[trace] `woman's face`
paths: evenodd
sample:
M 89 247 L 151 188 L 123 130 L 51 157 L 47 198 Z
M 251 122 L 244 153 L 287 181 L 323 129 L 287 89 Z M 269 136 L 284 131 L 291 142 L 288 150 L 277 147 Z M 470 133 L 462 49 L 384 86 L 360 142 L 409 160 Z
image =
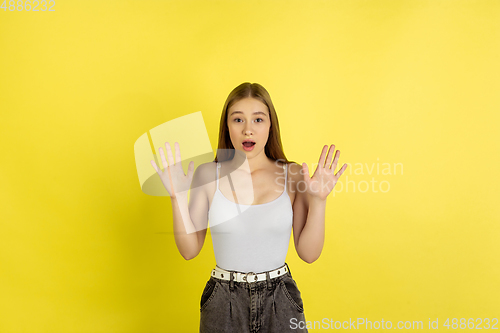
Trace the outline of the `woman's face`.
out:
M 231 106 L 228 111 L 228 125 L 231 141 L 235 149 L 245 152 L 248 157 L 255 156 L 264 150 L 266 144 L 269 136 L 270 122 L 270 116 L 268 107 L 257 99 L 251 98 L 245 98 L 240 100 Z M 243 143 L 246 139 L 255 142 L 254 145 L 246 147 Z

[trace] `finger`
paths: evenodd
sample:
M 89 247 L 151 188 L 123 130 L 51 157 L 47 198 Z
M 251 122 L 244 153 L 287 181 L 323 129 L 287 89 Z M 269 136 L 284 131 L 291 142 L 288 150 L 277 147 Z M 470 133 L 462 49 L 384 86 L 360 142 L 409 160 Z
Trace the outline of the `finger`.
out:
M 159 175 L 160 173 L 159 169 L 158 167 L 154 161 L 152 160 L 151 159 L 151 163 L 153 167 L 156 171 Z
M 187 176 L 190 180 L 193 175 L 194 171 L 194 161 L 190 161 L 189 166 L 188 164 L 188 169 Z
M 175 163 L 171 148 L 169 143 L 167 141 L 166 143 L 167 155 L 169 167 L 170 165 L 174 165 Z
M 163 165 L 163 169 L 166 169 L 168 166 L 169 165 L 166 160 L 164 151 L 162 147 L 159 148 L 161 161 Z
M 322 151 L 319 161 L 319 165 L 318 165 L 319 167 L 323 167 L 325 163 L 325 157 L 328 146 L 325 145 L 322 150 Z
M 335 145 L 332 144 L 330 147 L 327 157 L 325 166 L 323 167 L 328 168 L 329 168 L 331 163 L 333 154 L 335 151 Z
M 180 163 L 181 161 L 181 156 L 180 152 L 179 143 L 177 142 L 175 142 L 175 150 L 176 154 L 175 157 L 176 159 L 176 163 Z
M 335 157 L 332 164 L 330 168 L 331 168 L 334 172 L 337 166 L 338 160 L 340 155 L 340 151 L 338 149 L 336 153 L 335 152 Z
M 310 179 L 308 165 L 306 163 L 302 163 L 302 166 L 303 178 L 306 183 L 307 185 Z
M 344 164 L 340 170 L 339 170 L 335 176 L 335 177 L 339 178 L 343 173 L 346 169 L 347 168 L 347 164 Z

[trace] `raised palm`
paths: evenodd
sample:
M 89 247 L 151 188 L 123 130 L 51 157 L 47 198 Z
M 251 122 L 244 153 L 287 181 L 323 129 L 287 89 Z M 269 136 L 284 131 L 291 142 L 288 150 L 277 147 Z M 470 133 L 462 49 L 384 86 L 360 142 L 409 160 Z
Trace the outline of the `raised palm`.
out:
M 175 162 L 170 145 L 167 141 L 164 146 L 166 146 L 168 163 L 163 150 L 162 147 L 158 148 L 164 168 L 163 172 L 152 159 L 151 163 L 158 174 L 165 188 L 171 197 L 175 198 L 178 193 L 187 191 L 190 187 L 192 181 L 194 168 L 194 162 L 192 161 L 189 163 L 187 176 L 184 172 L 182 167 L 180 150 L 178 142 L 175 142 Z
M 302 163 L 302 172 L 304 176 L 304 181 L 306 184 L 306 192 L 314 198 L 321 200 L 325 200 L 334 187 L 340 177 L 348 166 L 345 163 L 338 172 L 334 175 L 340 153 L 341 152 L 337 150 L 335 157 L 331 166 L 332 156 L 336 146 L 331 144 L 325 164 L 325 157 L 328 147 L 326 144 L 322 150 L 318 165 L 312 177 L 309 177 L 309 170 L 306 163 Z

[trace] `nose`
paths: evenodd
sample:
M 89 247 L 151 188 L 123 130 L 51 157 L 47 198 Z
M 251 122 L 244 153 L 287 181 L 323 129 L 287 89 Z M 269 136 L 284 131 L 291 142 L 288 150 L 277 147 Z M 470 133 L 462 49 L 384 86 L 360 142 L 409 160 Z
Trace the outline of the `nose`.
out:
M 251 129 L 251 124 L 247 122 L 244 128 L 244 133 L 245 135 L 249 135 L 253 134 L 252 127 Z

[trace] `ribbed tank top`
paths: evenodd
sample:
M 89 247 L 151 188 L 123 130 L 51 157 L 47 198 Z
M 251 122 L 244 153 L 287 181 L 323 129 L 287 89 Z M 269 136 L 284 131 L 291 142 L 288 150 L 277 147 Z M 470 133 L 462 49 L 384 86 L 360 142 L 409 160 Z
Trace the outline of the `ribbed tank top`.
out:
M 217 187 L 208 213 L 213 246 L 217 266 L 227 270 L 258 273 L 275 269 L 284 265 L 290 239 L 293 221 L 293 211 L 287 190 L 287 165 L 283 166 L 285 173 L 285 185 L 284 190 L 278 198 L 270 202 L 256 205 L 248 205 L 238 204 L 226 198 L 219 189 L 219 174 L 220 164 L 217 162 L 216 181 Z

